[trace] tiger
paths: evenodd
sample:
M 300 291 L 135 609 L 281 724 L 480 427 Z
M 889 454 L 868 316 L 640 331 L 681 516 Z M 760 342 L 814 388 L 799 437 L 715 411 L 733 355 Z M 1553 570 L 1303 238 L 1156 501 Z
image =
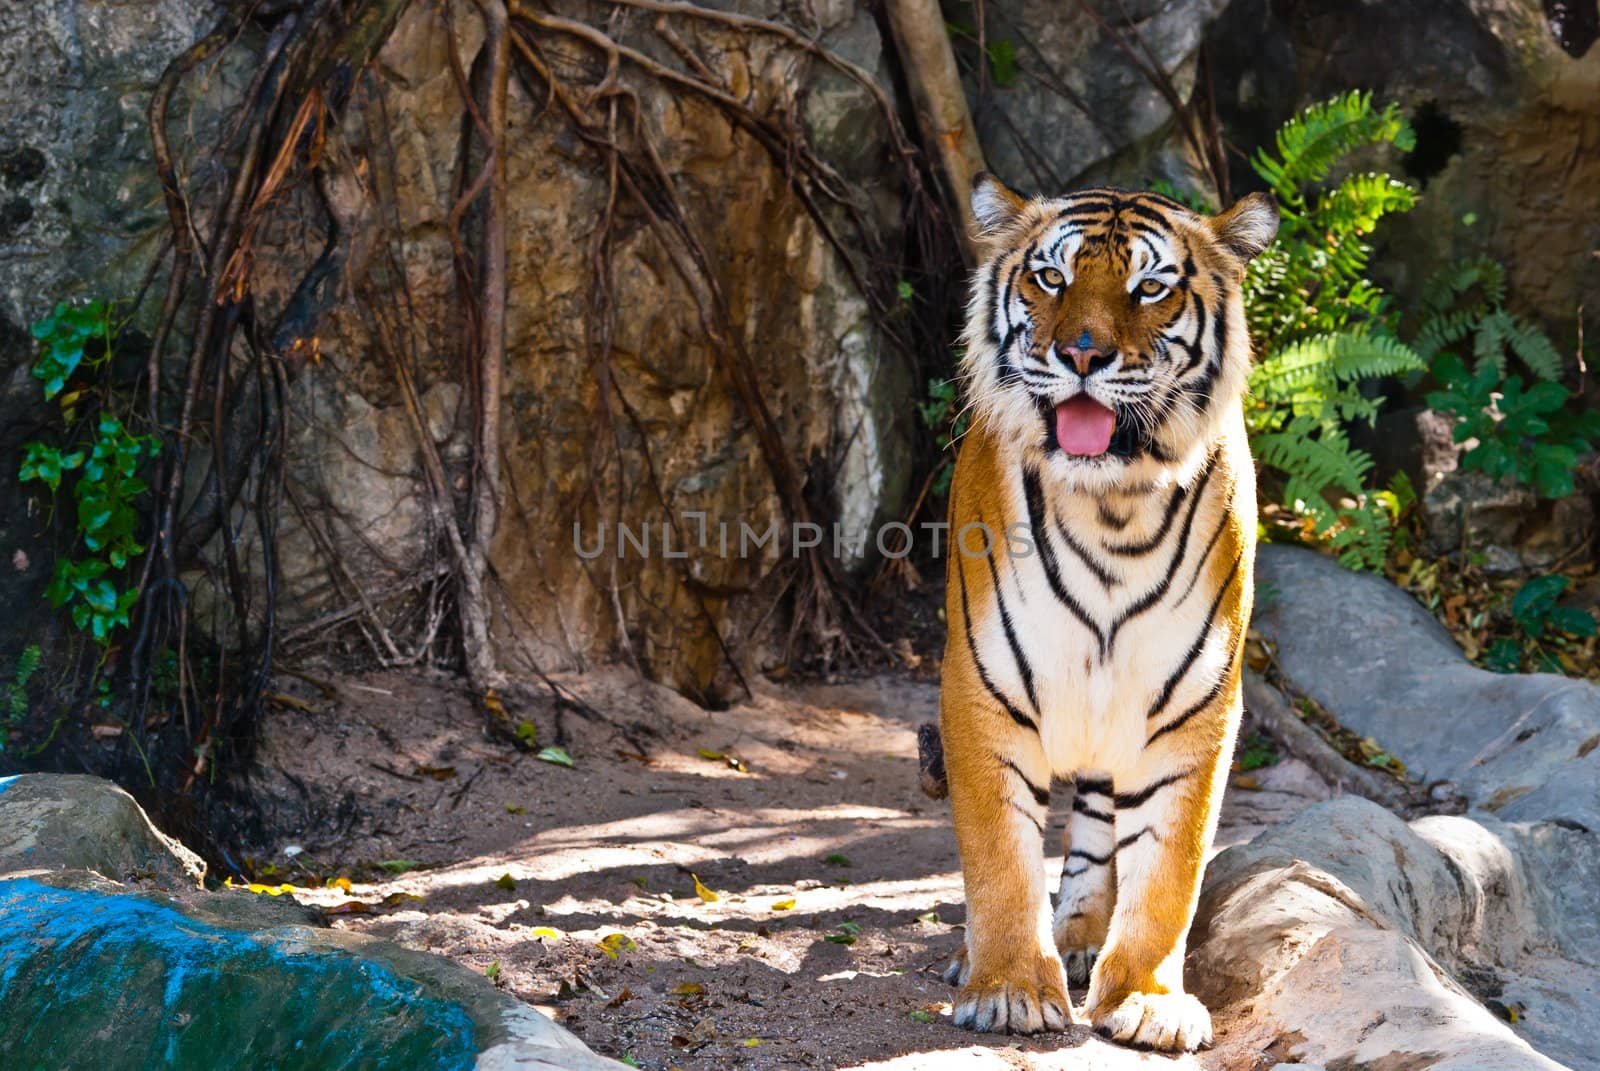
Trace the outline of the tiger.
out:
M 1025 199 L 991 175 L 978 175 L 970 199 L 980 254 L 961 335 L 963 392 L 969 419 L 950 486 L 946 610 L 948 637 L 942 669 L 939 724 L 968 914 L 964 943 L 943 974 L 959 988 L 952 1021 L 979 1032 L 1033 1033 L 1085 1022 L 1110 1039 L 1157 1050 L 1192 1051 L 1211 1042 L 1210 1012 L 1182 986 L 1184 950 L 1240 719 L 1242 646 L 1252 602 L 1257 501 L 1243 408 L 1251 357 L 1241 292 L 1249 262 L 1275 238 L 1280 214 L 1271 196 L 1252 193 L 1213 217 L 1156 194 L 1095 187 L 1061 197 Z M 1066 861 L 1052 911 L 1042 855 L 1052 780 L 1075 786 L 1062 843 Z M 1081 1014 L 1070 1005 L 1068 982 L 1088 987 Z

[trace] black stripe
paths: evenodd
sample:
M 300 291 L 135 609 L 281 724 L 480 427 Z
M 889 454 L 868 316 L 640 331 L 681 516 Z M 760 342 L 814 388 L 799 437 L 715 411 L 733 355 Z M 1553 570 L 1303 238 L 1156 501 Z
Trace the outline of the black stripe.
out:
M 1076 201 L 1060 210 L 1055 218 L 1057 222 L 1076 216 L 1089 216 L 1098 215 L 1112 211 L 1115 204 L 1112 200 L 1104 199 L 1088 199 L 1080 201 Z
M 1001 272 L 998 268 L 993 273 L 991 279 L 991 289 L 989 307 L 991 318 L 989 334 L 996 344 L 1001 344 L 1005 333 L 1003 326 L 1004 321 L 1002 315 L 1004 308 L 1002 301 L 1002 288 L 1005 284 Z
M 1012 761 L 1000 756 L 996 756 L 1003 765 L 1011 770 L 1025 786 L 1038 804 L 1042 806 L 1048 806 L 1050 798 L 1049 788 L 1042 788 L 1032 782 L 1022 770 Z
M 1108 631 L 1106 646 L 1107 650 L 1112 649 L 1117 634 L 1121 627 L 1150 608 L 1164 596 L 1184 559 L 1192 528 L 1204 491 L 1214 471 L 1215 453 L 1207 458 L 1200 477 L 1193 489 L 1188 510 L 1167 569 L 1161 580 L 1137 601 L 1129 606 L 1111 625 Z
M 1072 811 L 1093 820 L 1108 823 L 1113 821 L 1113 815 L 1108 813 L 1092 809 L 1081 796 L 1073 798 Z
M 1010 806 L 1020 814 L 1027 818 L 1038 830 L 1041 837 L 1045 834 L 1045 825 L 1041 820 L 1028 812 L 1013 800 L 1008 799 L 1007 801 Z
M 1081 859 L 1094 866 L 1105 866 L 1111 861 L 1112 853 L 1108 853 L 1104 856 L 1097 856 L 1079 849 L 1074 849 L 1068 853 L 1067 859 L 1076 858 Z M 1084 871 L 1080 870 L 1080 874 Z
M 993 546 L 985 556 L 992 579 L 994 594 L 1003 630 L 1030 705 L 1035 715 L 1039 715 L 1039 703 L 1036 695 L 1033 672 L 1017 637 L 1001 588 L 1000 580 L 994 559 Z M 981 513 L 978 522 L 984 524 Z
M 1170 496 L 1162 518 L 1155 533 L 1146 540 L 1138 543 L 1124 544 L 1108 544 L 1105 549 L 1110 553 L 1122 556 L 1143 556 L 1157 548 L 1163 541 L 1187 493 L 1183 487 L 1175 486 Z
M 1048 584 L 1056 598 L 1069 610 L 1078 621 L 1091 631 L 1102 646 L 1105 641 L 1098 625 L 1066 587 L 1061 578 L 1053 546 L 1042 523 L 1044 518 L 1043 496 L 1037 473 L 1029 466 L 1023 470 L 1025 498 L 1032 538 L 1038 551 Z
M 1129 215 L 1155 223 L 1165 228 L 1170 228 L 1171 220 L 1153 209 L 1135 201 L 1127 203 L 1125 209 Z
M 1227 352 L 1227 332 L 1228 330 L 1226 308 L 1225 304 L 1212 319 L 1214 346 L 1214 358 L 1219 362 L 1225 359 Z
M 1202 698 L 1197 701 L 1176 718 L 1160 727 L 1147 738 L 1146 748 L 1162 735 L 1178 729 L 1208 708 L 1219 698 L 1233 676 L 1232 668 L 1240 648 L 1239 639 L 1242 632 L 1235 632 L 1231 636 L 1227 664 L 1228 670 L 1212 686 Z
M 1203 410 L 1208 406 L 1212 396 L 1212 389 L 1221 371 L 1222 361 L 1220 356 L 1215 356 L 1210 361 L 1195 383 L 1185 385 L 1184 390 L 1198 400 L 1197 409 Z
M 1154 831 L 1152 827 L 1146 826 L 1138 832 L 1124 837 L 1120 839 L 1116 842 L 1115 850 L 1119 851 L 1131 845 L 1147 835 L 1154 836 Z
M 1224 510 L 1223 514 L 1205 547 L 1198 559 L 1194 572 L 1185 588 L 1183 594 L 1171 605 L 1175 609 L 1183 604 L 1192 592 L 1208 560 L 1211 553 L 1223 532 L 1227 529 L 1232 519 L 1230 511 Z
M 969 650 L 981 682 L 989 693 L 1002 707 L 1011 719 L 1019 725 L 1038 733 L 1038 724 L 1026 717 L 998 688 L 990 677 L 979 655 L 972 630 L 967 589 L 963 568 L 961 564 L 961 555 L 957 552 L 955 559 L 962 604 L 962 613 L 965 635 Z
M 1208 308 L 1199 294 L 1193 294 L 1192 298 L 1197 316 L 1197 322 L 1193 342 L 1184 341 L 1184 345 L 1189 354 L 1189 360 L 1179 374 L 1180 379 L 1192 373 L 1206 356 L 1202 345 L 1208 324 Z
M 1100 582 L 1104 586 L 1108 588 L 1116 584 L 1116 579 L 1104 566 L 1094 559 L 1090 551 L 1080 543 L 1061 522 L 1055 511 L 1051 509 L 1051 519 L 1055 529 L 1067 547 Z
M 1113 791 L 1113 783 L 1109 780 L 1088 779 L 1078 778 L 1075 783 L 1078 794 L 1093 794 L 1110 797 Z
M 1097 500 L 1097 512 L 1100 522 L 1113 530 L 1121 530 L 1130 522 L 1132 515 L 1131 511 L 1127 516 L 1119 517 L 1112 512 L 1107 504 L 1102 500 Z
M 1178 782 L 1189 776 L 1194 770 L 1182 770 L 1159 779 L 1142 789 L 1132 793 L 1119 793 L 1114 796 L 1114 804 L 1117 809 L 1124 810 L 1138 807 L 1149 800 L 1154 794 L 1162 789 Z
M 1156 702 L 1147 715 L 1147 721 L 1154 720 L 1164 711 L 1176 687 L 1198 657 L 1210 635 L 1222 600 L 1231 588 L 1240 568 L 1243 556 L 1241 552 L 1235 559 L 1228 575 L 1219 589 L 1207 613 L 1205 621 L 1183 660 L 1168 678 Z

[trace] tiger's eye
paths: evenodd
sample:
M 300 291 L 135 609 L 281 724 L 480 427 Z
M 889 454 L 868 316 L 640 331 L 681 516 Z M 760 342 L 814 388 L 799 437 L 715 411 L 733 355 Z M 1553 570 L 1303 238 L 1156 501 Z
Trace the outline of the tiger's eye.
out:
M 1057 268 L 1045 268 L 1037 273 L 1037 280 L 1041 286 L 1050 289 L 1058 289 L 1064 284 L 1064 276 Z
M 1138 285 L 1137 290 L 1140 295 L 1147 298 L 1159 297 L 1167 292 L 1168 287 L 1157 279 L 1151 278 L 1146 278 Z

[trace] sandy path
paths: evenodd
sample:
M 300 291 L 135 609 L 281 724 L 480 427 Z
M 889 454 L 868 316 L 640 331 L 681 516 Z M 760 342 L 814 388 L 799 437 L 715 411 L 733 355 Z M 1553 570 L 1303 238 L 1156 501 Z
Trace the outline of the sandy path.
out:
M 345 875 L 355 884 L 305 897 L 324 906 L 374 903 L 372 913 L 338 914 L 337 923 L 488 968 L 516 995 L 559 1019 L 598 1051 L 649 1068 L 1116 1068 L 1140 1065 L 1205 1066 L 1204 1057 L 1176 1061 L 1127 1051 L 1080 1029 L 1039 1040 L 981 1039 L 947 1025 L 951 991 L 935 973 L 960 940 L 960 874 L 946 807 L 917 793 L 915 726 L 936 716 L 936 687 L 903 677 L 769 692 L 726 712 L 707 712 L 660 688 L 612 675 L 564 680 L 607 716 L 648 727 L 649 760 L 640 761 L 614 729 L 565 716 L 575 770 L 556 766 L 483 737 L 482 722 L 458 684 L 442 679 L 374 675 L 339 682 L 336 700 L 300 691 L 314 709 L 277 712 L 268 733 L 266 792 L 284 800 L 283 819 L 302 824 L 262 852 L 280 867 L 274 881 Z M 1230 793 L 1220 841 L 1232 844 L 1327 794 L 1305 767 L 1291 759 L 1256 775 L 1261 790 Z M 555 729 L 550 710 L 516 704 L 548 743 Z M 373 863 L 412 859 L 427 867 L 390 877 Z M 738 757 L 744 771 L 699 750 Z M 698 896 L 694 876 L 716 899 Z

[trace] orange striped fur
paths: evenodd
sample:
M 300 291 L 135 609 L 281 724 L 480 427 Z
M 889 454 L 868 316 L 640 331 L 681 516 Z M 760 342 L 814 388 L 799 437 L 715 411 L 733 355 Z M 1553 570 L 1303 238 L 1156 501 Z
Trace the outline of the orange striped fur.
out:
M 986 251 L 974 281 L 964 337 L 966 392 L 972 415 L 951 486 L 951 531 L 941 729 L 968 906 L 966 945 L 947 973 L 962 986 L 953 1016 L 959 1026 L 1020 1034 L 1061 1027 L 1072 1018 L 1067 981 L 1088 980 L 1086 1015 L 1099 1031 L 1122 1041 L 1168 1050 L 1192 1050 L 1211 1040 L 1210 1014 L 1182 988 L 1182 960 L 1239 718 L 1241 647 L 1250 610 L 1256 517 L 1254 476 L 1240 407 L 1250 360 L 1240 289 L 1246 264 L 1275 234 L 1278 213 L 1270 198 L 1257 194 L 1212 218 L 1153 194 L 1097 189 L 1053 199 L 1025 200 L 983 175 L 972 196 Z M 1075 785 L 1064 841 L 1067 860 L 1053 910 L 1041 861 L 1049 788 L 1057 778 Z M 1108 445 L 1097 455 L 1055 407 L 1084 393 L 1115 415 Z

